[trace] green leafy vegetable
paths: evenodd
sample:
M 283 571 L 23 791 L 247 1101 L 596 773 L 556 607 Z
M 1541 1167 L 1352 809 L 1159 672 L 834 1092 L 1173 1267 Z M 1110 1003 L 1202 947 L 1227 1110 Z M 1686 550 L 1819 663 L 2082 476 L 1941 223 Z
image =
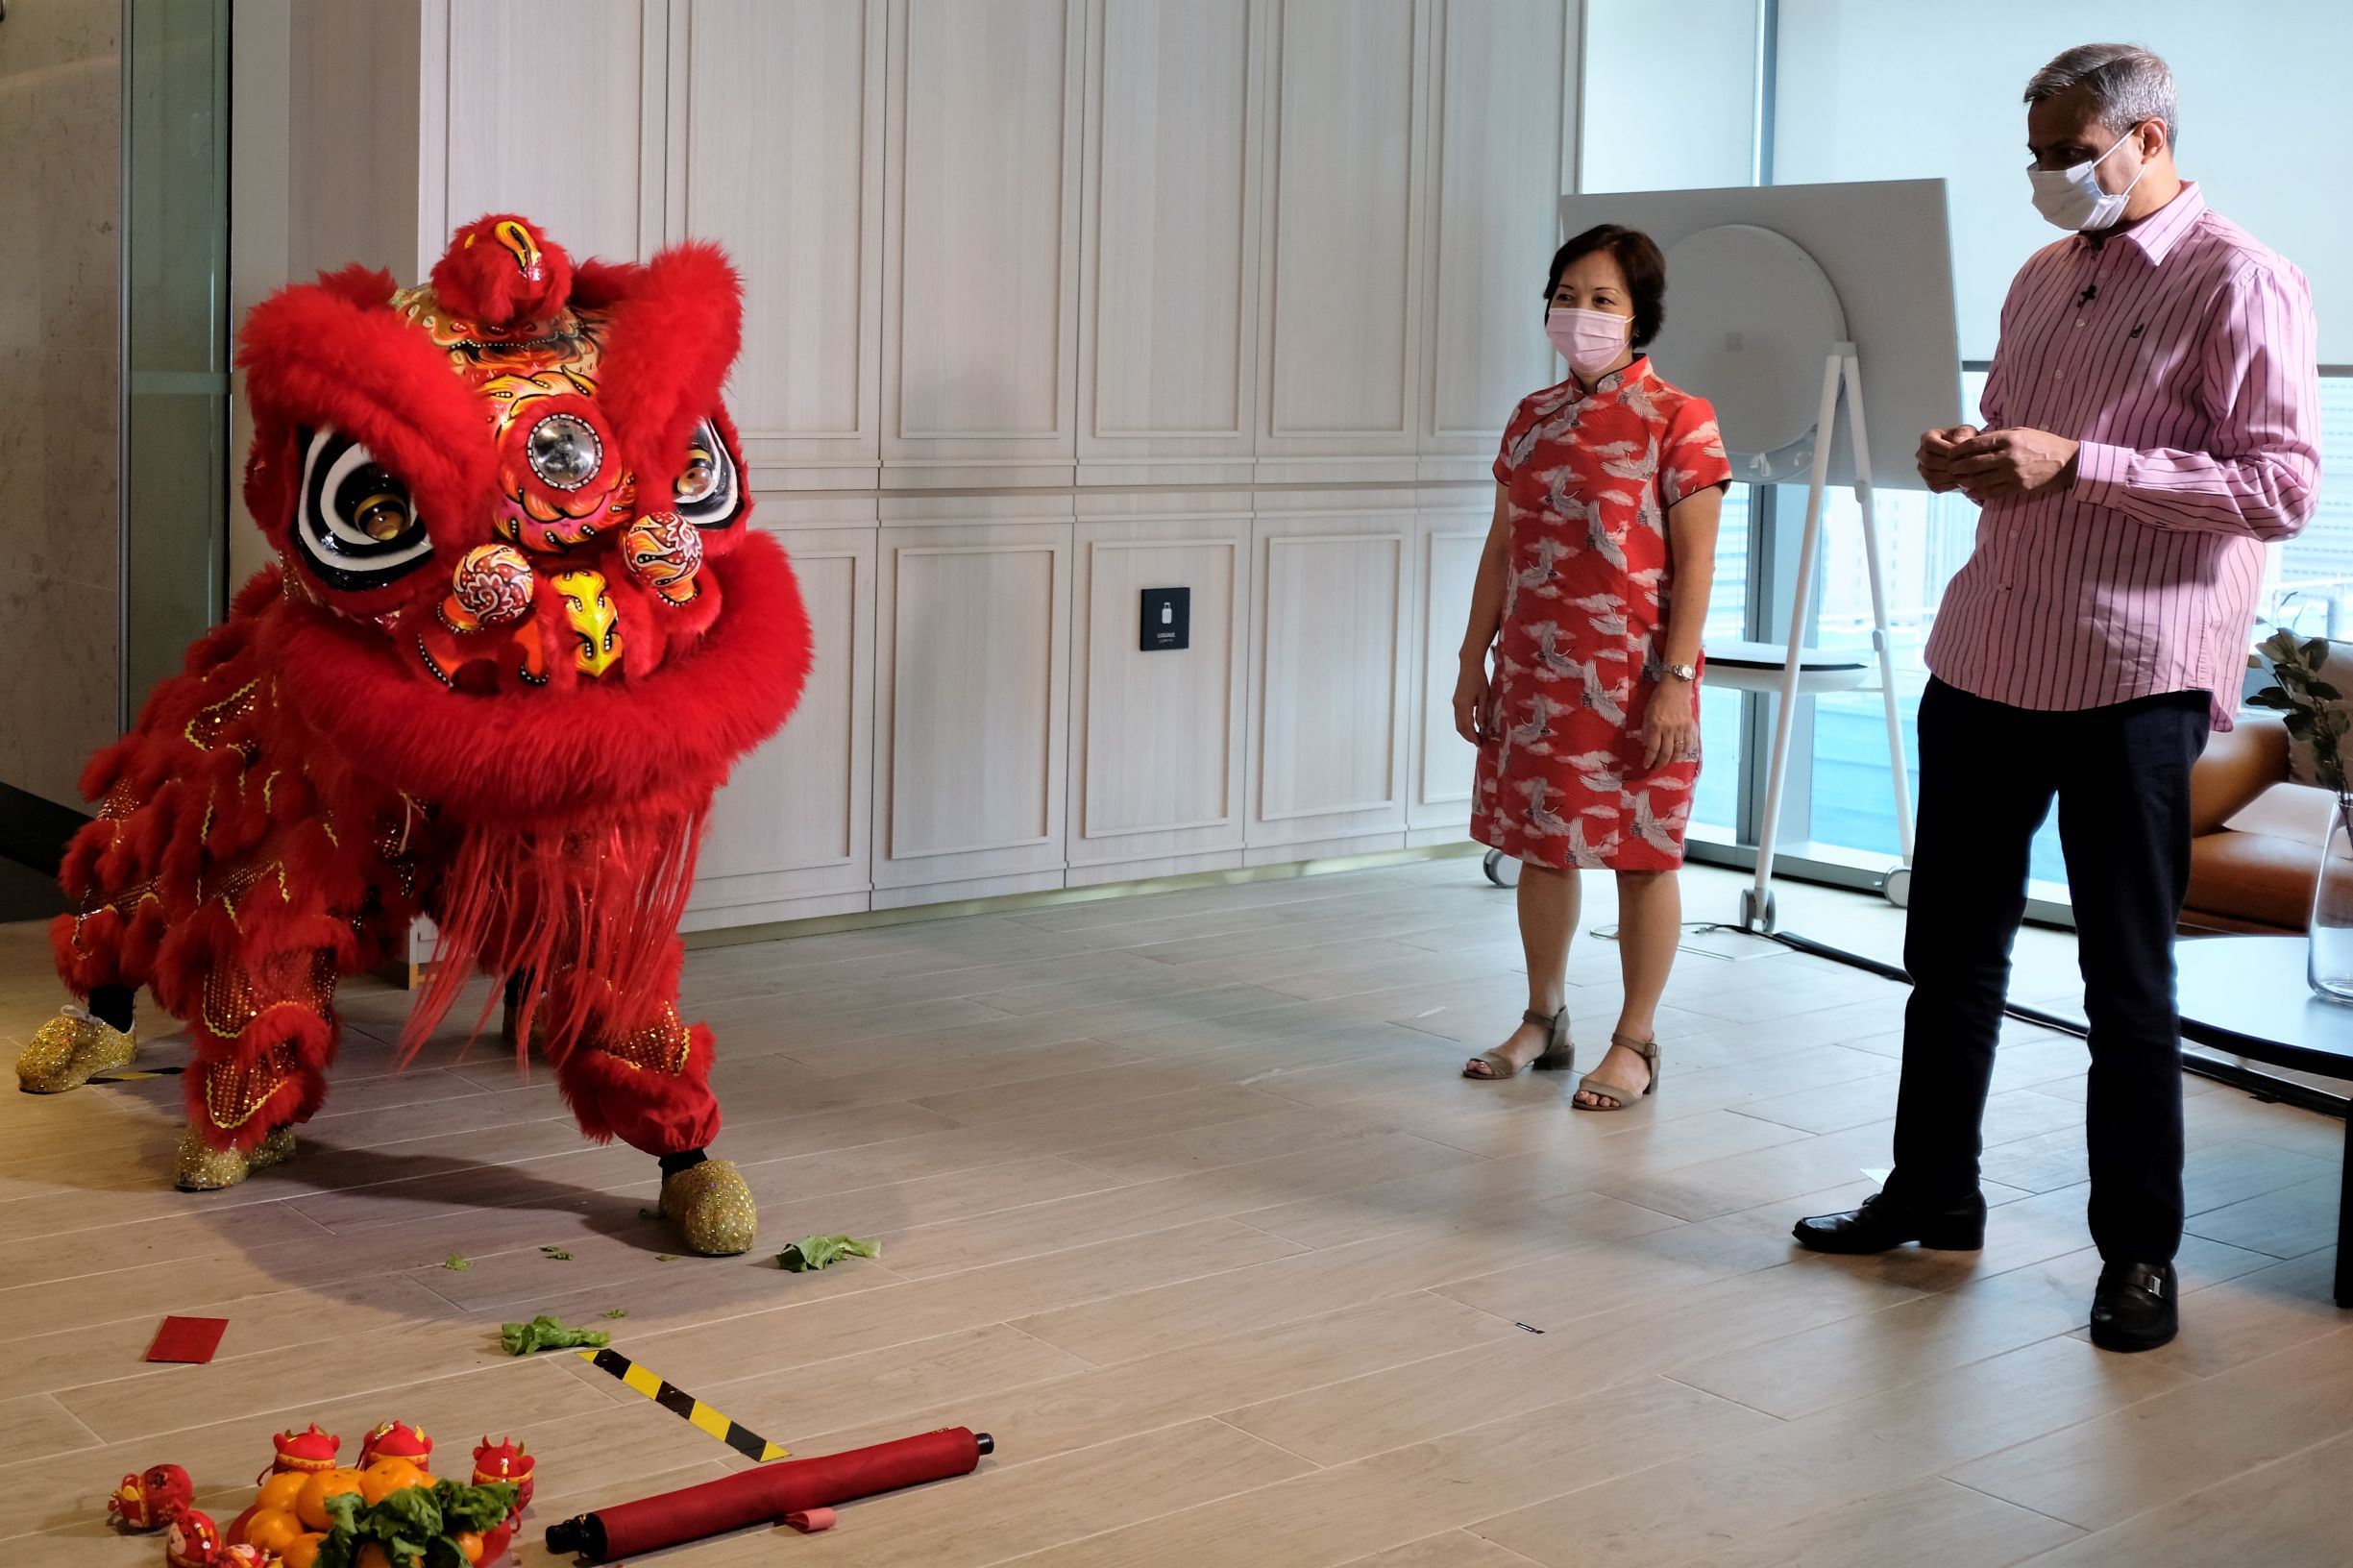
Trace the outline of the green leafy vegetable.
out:
M 355 1527 L 359 1537 L 380 1542 L 394 1563 L 426 1558 L 430 1544 L 444 1537 L 445 1528 L 434 1489 L 419 1485 L 393 1491 L 368 1509 Z
M 655 1255 L 655 1261 L 664 1262 L 677 1261 L 678 1255 L 659 1253 Z
M 795 1272 L 821 1269 L 845 1257 L 878 1258 L 878 1243 L 873 1240 L 860 1240 L 843 1235 L 820 1236 L 810 1236 L 787 1247 L 776 1259 L 780 1267 Z
M 610 1343 L 610 1335 L 603 1331 L 573 1328 L 547 1314 L 540 1314 L 527 1323 L 506 1323 L 502 1326 L 502 1345 L 509 1356 L 519 1356 L 549 1348 L 602 1347 Z
M 463 1271 L 473 1267 L 471 1262 L 459 1254 L 452 1252 L 441 1265 L 444 1269 L 453 1271 Z
M 541 1250 L 545 1256 L 554 1261 L 573 1261 L 573 1255 L 569 1250 L 555 1246 L 543 1246 Z
M 379 1544 L 393 1563 L 411 1568 L 466 1568 L 466 1560 L 454 1537 L 464 1531 L 486 1533 L 512 1515 L 520 1489 L 510 1482 L 469 1486 L 444 1478 L 429 1486 L 420 1485 L 394 1490 L 374 1506 L 364 1506 L 357 1493 L 330 1498 L 325 1505 L 333 1521 L 315 1560 L 319 1568 L 354 1568 L 364 1545 Z
M 520 1488 L 513 1482 L 501 1482 L 465 1486 L 444 1479 L 433 1487 L 446 1526 L 453 1531 L 469 1531 L 487 1533 L 513 1513 Z
M 608 1310 L 600 1315 L 604 1318 L 610 1320 L 625 1318 L 628 1314 L 625 1309 L 617 1308 Z
M 365 1506 L 363 1498 L 355 1492 L 334 1494 L 325 1499 L 322 1506 L 333 1521 L 331 1530 L 356 1530 L 356 1516 Z

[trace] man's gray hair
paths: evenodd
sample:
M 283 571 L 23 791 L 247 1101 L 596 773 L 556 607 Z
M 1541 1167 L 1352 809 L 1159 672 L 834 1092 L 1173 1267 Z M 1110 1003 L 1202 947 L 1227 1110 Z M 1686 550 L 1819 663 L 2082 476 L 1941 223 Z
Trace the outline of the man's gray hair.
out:
M 2163 59 L 2148 50 L 2130 44 L 2096 43 L 2078 46 L 2060 54 L 2032 77 L 2025 90 L 2023 102 L 2033 106 L 2080 86 L 2088 90 L 2096 106 L 2097 123 L 2119 135 L 2152 119 L 2165 123 L 2169 148 L 2177 143 L 2176 94 L 2171 72 Z

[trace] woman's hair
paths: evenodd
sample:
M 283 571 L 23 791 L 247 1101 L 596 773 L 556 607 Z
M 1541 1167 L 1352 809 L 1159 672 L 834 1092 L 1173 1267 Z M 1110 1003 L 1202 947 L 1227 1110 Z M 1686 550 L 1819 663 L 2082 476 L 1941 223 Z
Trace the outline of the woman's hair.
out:
M 1566 268 L 1589 254 L 1605 251 L 1615 258 L 1625 278 L 1632 303 L 1631 349 L 1643 351 L 1655 337 L 1663 325 L 1666 283 L 1664 258 L 1655 243 L 1643 232 L 1605 223 L 1594 227 L 1570 239 L 1554 256 L 1543 296 L 1548 306 Z

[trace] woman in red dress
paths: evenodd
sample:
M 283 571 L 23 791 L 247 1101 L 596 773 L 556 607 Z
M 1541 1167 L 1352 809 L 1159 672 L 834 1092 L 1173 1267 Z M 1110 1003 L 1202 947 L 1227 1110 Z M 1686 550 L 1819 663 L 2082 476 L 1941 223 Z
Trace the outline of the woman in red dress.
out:
M 1576 236 L 1552 260 L 1546 332 L 1570 364 L 1571 378 L 1523 400 L 1504 432 L 1494 517 L 1477 578 L 1454 705 L 1458 731 L 1480 747 L 1472 836 L 1521 862 L 1518 911 L 1531 993 L 1523 1023 L 1503 1044 L 1467 1062 L 1464 1076 L 1507 1079 L 1523 1069 L 1572 1066 L 1563 974 L 1580 906 L 1578 871 L 1603 868 L 1616 872 L 1624 1001 L 1609 1050 L 1579 1086 L 1573 1103 L 1592 1111 L 1621 1110 L 1651 1091 L 1660 1071 L 1654 1020 L 1681 931 L 1677 874 L 1699 766 L 1698 680 L 1721 499 L 1731 476 L 1710 404 L 1663 381 L 1641 354 L 1663 321 L 1664 259 L 1647 235 L 1606 224 Z

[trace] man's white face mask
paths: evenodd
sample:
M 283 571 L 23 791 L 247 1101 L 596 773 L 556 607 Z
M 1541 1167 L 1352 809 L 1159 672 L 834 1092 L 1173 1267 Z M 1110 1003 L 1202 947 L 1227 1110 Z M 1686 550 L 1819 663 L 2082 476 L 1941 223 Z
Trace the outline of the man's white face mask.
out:
M 2146 161 L 2122 192 L 2108 192 L 2098 184 L 2096 167 L 2130 139 L 2129 132 L 2097 157 L 2062 170 L 2028 168 L 2033 203 L 2044 217 L 2057 227 L 2073 232 L 2100 231 L 2111 227 L 2121 217 L 2132 190 L 2147 171 Z

